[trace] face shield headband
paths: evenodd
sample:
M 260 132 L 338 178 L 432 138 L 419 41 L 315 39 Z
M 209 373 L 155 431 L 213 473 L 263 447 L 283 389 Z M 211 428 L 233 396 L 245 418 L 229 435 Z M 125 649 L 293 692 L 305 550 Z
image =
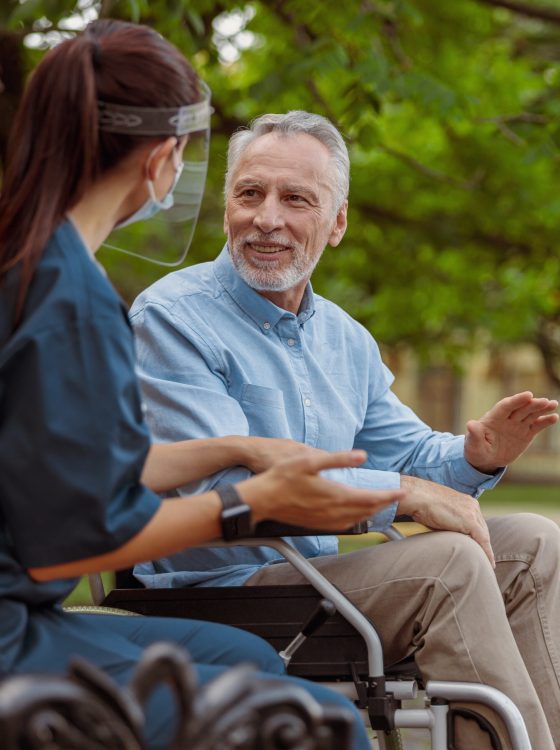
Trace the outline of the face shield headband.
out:
M 187 255 L 194 233 L 203 196 L 207 172 L 211 111 L 210 100 L 211 92 L 204 82 L 198 82 L 204 99 L 194 104 L 173 108 L 149 108 L 99 102 L 99 128 L 104 132 L 146 136 L 187 138 L 182 157 L 182 168 L 178 172 L 176 184 L 158 207 L 165 208 L 155 215 L 145 212 L 146 219 L 115 228 L 103 246 L 159 265 L 171 267 L 180 265 Z

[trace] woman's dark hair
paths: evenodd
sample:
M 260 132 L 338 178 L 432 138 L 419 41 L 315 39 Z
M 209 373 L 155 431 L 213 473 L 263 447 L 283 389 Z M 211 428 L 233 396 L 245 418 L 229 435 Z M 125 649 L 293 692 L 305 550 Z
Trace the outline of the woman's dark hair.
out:
M 10 269 L 19 266 L 20 278 L 16 315 L 18 320 L 38 261 L 49 238 L 68 210 L 79 201 L 93 181 L 149 138 L 100 131 L 98 125 L 98 101 L 141 107 L 170 108 L 198 102 L 201 98 L 197 77 L 181 53 L 151 28 L 109 19 L 94 21 L 81 35 L 63 42 L 48 52 L 32 74 L 13 125 L 8 151 L 8 159 L 0 200 L 0 284 Z

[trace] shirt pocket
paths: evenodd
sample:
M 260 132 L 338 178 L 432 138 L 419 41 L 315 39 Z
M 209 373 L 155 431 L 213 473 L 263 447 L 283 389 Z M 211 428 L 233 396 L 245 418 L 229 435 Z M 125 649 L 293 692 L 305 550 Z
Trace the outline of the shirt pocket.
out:
M 240 403 L 247 403 L 257 405 L 264 405 L 284 409 L 284 401 L 283 392 L 279 390 L 252 384 L 243 384 L 241 392 Z
M 267 437 L 290 437 L 290 432 L 285 412 L 284 395 L 281 390 L 250 384 L 244 384 L 241 390 L 240 403 L 249 425 L 249 434 Z

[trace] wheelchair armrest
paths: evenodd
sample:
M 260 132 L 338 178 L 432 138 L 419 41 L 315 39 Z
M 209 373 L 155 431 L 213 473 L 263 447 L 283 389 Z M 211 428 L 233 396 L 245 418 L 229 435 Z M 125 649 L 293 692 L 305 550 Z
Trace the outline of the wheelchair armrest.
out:
M 257 524 L 252 536 L 247 538 L 246 544 L 250 544 L 253 539 L 268 538 L 274 539 L 286 536 L 295 537 L 299 536 L 336 535 L 340 534 L 349 535 L 359 535 L 368 533 L 367 521 L 360 522 L 348 529 L 339 531 L 325 531 L 271 521 L 265 521 Z M 88 574 L 89 587 L 94 604 L 99 605 L 105 598 L 106 594 L 100 573 Z M 119 588 L 144 588 L 134 577 L 131 570 L 117 572 L 117 579 Z M 243 545 L 244 539 L 236 540 L 236 544 Z M 209 542 L 207 546 L 213 546 Z
M 264 521 L 257 524 L 251 538 L 271 538 L 287 536 L 319 536 L 323 535 L 327 536 L 336 535 L 358 535 L 365 534 L 369 532 L 367 521 L 363 521 L 356 524 L 348 529 L 332 531 L 327 531 L 281 523 L 274 521 Z

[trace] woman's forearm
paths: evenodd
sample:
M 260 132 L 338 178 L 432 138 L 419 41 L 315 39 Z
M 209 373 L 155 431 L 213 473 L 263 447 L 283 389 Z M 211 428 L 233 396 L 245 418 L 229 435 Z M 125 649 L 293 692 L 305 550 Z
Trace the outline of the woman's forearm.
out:
M 155 514 L 142 530 L 122 546 L 110 552 L 57 565 L 31 568 L 27 570 L 33 579 L 40 581 L 75 577 L 91 573 L 129 568 L 137 563 L 168 556 L 192 546 L 206 544 L 212 540 L 221 538 L 221 518 L 222 504 L 216 492 L 212 491 L 197 495 L 178 498 L 164 499 Z M 257 522 L 269 517 L 276 493 L 277 484 L 273 478 L 260 475 L 259 479 L 255 478 L 236 485 L 251 508 L 253 520 Z
M 166 492 L 211 475 L 224 469 L 235 466 L 246 466 L 251 473 L 258 474 L 285 461 L 305 455 L 326 456 L 325 452 L 289 439 L 234 435 L 230 436 L 188 440 L 175 443 L 152 445 L 144 466 L 141 478 L 142 483 L 159 493 Z
M 141 482 L 157 493 L 162 493 L 203 478 L 229 467 L 239 465 L 247 465 L 249 438 L 238 436 L 230 436 L 204 439 L 196 439 L 166 444 L 152 444 L 144 466 L 141 478 Z
M 241 500 L 250 506 L 253 523 L 266 519 L 274 519 L 286 523 L 328 530 L 345 529 L 358 521 L 366 519 L 387 505 L 402 500 L 403 490 L 372 490 L 349 487 L 323 478 L 319 472 L 329 469 L 360 466 L 367 456 L 364 451 L 352 451 L 329 454 L 318 450 L 283 462 L 265 472 L 235 484 Z M 207 545 L 211 540 L 220 538 L 222 504 L 217 493 L 210 491 L 199 495 L 165 500 L 145 527 L 131 539 L 116 550 L 103 554 L 57 565 L 31 568 L 27 571 L 37 582 L 76 576 L 105 570 L 127 568 L 139 562 L 171 555 L 186 548 L 198 545 Z

